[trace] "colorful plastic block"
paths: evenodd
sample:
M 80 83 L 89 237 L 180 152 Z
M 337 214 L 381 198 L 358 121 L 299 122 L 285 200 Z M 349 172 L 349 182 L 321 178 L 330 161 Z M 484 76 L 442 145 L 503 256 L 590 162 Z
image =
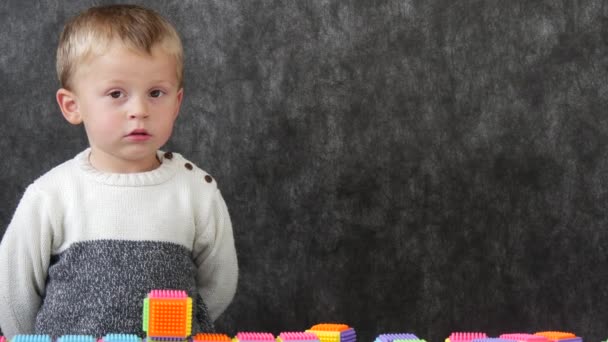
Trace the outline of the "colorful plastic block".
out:
M 513 340 L 514 340 L 518 342 L 548 342 L 547 338 L 543 336 L 526 333 L 509 333 L 507 334 L 502 334 L 498 337 L 506 339 Z
M 582 338 L 578 337 L 574 334 L 570 332 L 556 331 L 541 331 L 543 332 L 538 332 L 534 334 L 540 336 L 546 337 L 548 341 L 553 342 L 559 341 L 560 342 L 582 342 Z
M 276 338 L 277 342 L 320 342 L 318 337 L 315 334 L 307 332 L 283 332 Z
M 227 342 L 231 341 L 231 339 L 228 335 L 224 334 L 214 333 L 199 333 L 192 337 L 192 341 L 195 342 Z
M 504 339 L 497 337 L 487 337 L 485 338 L 473 339 L 472 342 L 518 342 L 515 340 Z
M 103 342 L 141 342 L 141 338 L 139 336 L 132 334 L 124 334 L 112 333 L 104 336 L 100 341 Z
M 408 333 L 385 333 L 387 334 L 382 334 L 376 337 L 376 338 L 375 342 L 393 342 L 406 340 L 405 341 L 419 340 L 419 339 L 416 335 Z
M 9 341 L 13 342 L 52 342 L 50 335 L 27 335 L 23 334 L 25 335 L 16 335 Z
M 356 333 L 354 329 L 345 324 L 327 323 L 320 323 L 322 324 L 317 324 L 305 331 L 314 334 L 319 338 L 320 342 L 356 342 Z
M 56 342 L 95 342 L 98 340 L 94 337 L 89 335 L 64 335 L 57 338 Z
M 148 339 L 154 341 L 169 338 L 180 340 L 185 339 L 191 335 L 192 325 L 192 300 L 185 291 L 175 290 L 154 290 L 149 293 L 148 297 L 144 299 L 143 330 L 147 333 Z
M 488 337 L 486 333 L 480 332 L 454 332 L 450 334 L 450 335 L 446 340 L 446 342 L 469 342 L 475 339 L 487 338 Z
M 323 331 L 344 331 L 350 328 L 348 325 L 339 323 L 322 323 L 314 325 L 308 330 Z
M 238 342 L 275 342 L 275 338 L 272 333 L 264 332 L 238 332 L 236 336 L 234 337 L 233 341 Z

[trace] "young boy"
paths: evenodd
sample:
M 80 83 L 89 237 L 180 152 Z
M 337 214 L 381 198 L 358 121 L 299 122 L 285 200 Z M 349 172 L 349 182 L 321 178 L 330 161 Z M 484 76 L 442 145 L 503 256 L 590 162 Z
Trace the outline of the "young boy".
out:
M 83 334 L 101 337 L 109 333 L 129 333 L 142 335 L 142 302 L 151 289 L 183 289 L 196 301 L 192 332 L 213 330 L 213 322 L 228 306 L 235 293 L 238 269 L 231 222 L 225 203 L 213 178 L 177 153 L 158 151 L 169 139 L 183 98 L 182 79 L 182 45 L 174 28 L 155 12 L 138 6 L 117 5 L 92 8 L 71 20 L 66 26 L 60 38 L 57 56 L 57 68 L 62 88 L 57 93 L 56 98 L 65 119 L 73 125 L 83 124 L 91 147 L 42 176 L 27 188 L 0 245 L 0 327 L 8 339 L 17 334 L 46 334 L 56 337 L 69 334 Z

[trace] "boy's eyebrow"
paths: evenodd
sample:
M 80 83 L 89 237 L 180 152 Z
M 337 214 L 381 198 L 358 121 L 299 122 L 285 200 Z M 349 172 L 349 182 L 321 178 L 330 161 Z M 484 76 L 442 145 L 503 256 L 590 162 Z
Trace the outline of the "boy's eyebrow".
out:
M 165 83 L 171 85 L 175 85 L 178 83 L 169 80 L 159 79 L 160 80 L 155 80 L 148 82 L 154 84 Z M 107 80 L 103 80 L 104 83 L 109 83 L 113 84 L 120 83 L 127 83 L 127 81 L 120 79 L 109 79 Z

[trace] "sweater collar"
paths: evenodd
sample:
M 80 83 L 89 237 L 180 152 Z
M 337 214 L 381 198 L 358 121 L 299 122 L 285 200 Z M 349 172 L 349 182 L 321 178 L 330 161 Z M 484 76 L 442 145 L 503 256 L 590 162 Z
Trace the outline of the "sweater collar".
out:
M 172 178 L 176 172 L 176 165 L 175 158 L 169 159 L 164 157 L 164 151 L 157 151 L 157 156 L 162 165 L 153 170 L 139 173 L 112 173 L 100 171 L 93 167 L 89 160 L 90 148 L 87 149 L 78 154 L 74 159 L 79 168 L 88 177 L 92 178 L 94 181 L 108 185 L 117 186 L 147 186 L 161 184 Z

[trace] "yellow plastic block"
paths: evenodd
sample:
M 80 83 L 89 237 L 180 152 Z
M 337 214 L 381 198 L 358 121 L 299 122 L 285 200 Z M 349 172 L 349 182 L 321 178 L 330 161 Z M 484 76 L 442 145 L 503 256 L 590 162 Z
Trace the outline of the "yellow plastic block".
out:
M 315 334 L 319 339 L 320 342 L 340 342 L 341 340 L 341 332 L 339 331 L 332 331 L 312 330 L 306 330 L 306 332 Z

